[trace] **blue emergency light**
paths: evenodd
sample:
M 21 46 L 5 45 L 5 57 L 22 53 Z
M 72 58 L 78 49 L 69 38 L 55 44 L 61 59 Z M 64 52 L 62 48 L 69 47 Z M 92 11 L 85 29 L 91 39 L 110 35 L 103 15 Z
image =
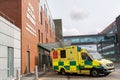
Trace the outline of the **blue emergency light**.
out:
M 79 45 L 78 47 L 78 52 L 80 52 L 81 51 L 81 47 Z

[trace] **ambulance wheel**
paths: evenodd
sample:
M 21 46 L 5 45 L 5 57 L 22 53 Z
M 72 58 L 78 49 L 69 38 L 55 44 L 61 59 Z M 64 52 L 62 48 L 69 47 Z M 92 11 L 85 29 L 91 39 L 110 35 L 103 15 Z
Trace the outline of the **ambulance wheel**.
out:
M 62 68 L 60 71 L 61 74 L 64 75 L 66 74 L 64 69 Z
M 90 73 L 91 76 L 95 77 L 99 76 L 99 73 L 97 69 L 92 69 Z

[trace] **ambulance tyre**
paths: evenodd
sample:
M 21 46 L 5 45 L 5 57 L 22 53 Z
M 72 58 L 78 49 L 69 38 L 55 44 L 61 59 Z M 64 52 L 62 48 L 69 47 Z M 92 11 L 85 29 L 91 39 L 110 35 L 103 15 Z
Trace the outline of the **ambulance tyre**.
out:
M 65 75 L 66 74 L 64 69 L 63 67 L 60 71 L 60 74 Z
M 91 76 L 95 77 L 99 76 L 99 71 L 96 69 L 92 69 L 90 73 Z

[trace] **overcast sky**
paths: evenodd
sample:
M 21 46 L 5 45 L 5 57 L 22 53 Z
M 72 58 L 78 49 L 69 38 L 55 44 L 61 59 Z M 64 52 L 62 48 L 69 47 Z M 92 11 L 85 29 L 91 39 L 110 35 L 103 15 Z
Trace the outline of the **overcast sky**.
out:
M 55 19 L 62 19 L 63 33 L 64 36 L 75 35 L 83 35 L 96 34 L 100 32 L 104 29 L 110 24 L 114 21 L 117 16 L 120 15 L 120 0 L 47 0 L 52 16 Z

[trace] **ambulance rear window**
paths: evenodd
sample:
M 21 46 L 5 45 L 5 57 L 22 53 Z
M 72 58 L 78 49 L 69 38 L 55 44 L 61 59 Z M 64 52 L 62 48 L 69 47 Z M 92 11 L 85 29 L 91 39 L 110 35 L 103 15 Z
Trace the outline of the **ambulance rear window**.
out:
M 60 57 L 62 58 L 66 58 L 66 50 L 61 50 L 60 53 Z

